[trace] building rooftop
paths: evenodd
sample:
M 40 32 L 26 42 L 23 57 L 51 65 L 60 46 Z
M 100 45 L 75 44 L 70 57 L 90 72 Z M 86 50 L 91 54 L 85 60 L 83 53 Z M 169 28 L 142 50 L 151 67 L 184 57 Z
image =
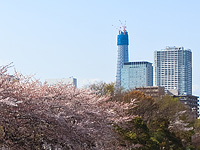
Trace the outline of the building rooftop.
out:
M 142 64 L 153 64 L 151 62 L 143 61 L 138 61 L 136 62 L 127 62 L 123 64 L 125 65 L 129 65 Z
M 161 51 L 168 51 L 173 50 L 171 51 L 178 50 L 185 50 L 192 51 L 189 49 L 184 49 L 184 47 L 178 46 L 180 47 L 172 46 L 166 46 L 166 48 L 165 49 L 161 49 Z M 159 51 L 160 51 L 160 50 L 159 49 Z

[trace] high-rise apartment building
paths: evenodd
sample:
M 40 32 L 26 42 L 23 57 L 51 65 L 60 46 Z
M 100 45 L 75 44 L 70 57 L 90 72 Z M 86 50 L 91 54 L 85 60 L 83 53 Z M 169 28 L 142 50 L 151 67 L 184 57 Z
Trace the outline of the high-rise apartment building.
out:
M 141 87 L 152 86 L 153 84 L 153 70 L 152 63 L 144 61 L 140 61 L 142 62 L 130 62 L 124 63 L 124 64 L 121 70 L 121 87 L 125 90 L 133 89 L 137 87 Z
M 123 31 L 119 31 L 119 35 L 117 37 L 118 54 L 117 63 L 117 67 L 116 82 L 116 88 L 120 88 L 121 86 L 121 70 L 124 64 L 124 63 L 129 62 L 129 57 L 128 48 L 129 42 L 128 37 L 128 33 L 125 29 L 125 26 Z
M 154 86 L 161 86 L 165 87 L 165 90 L 167 90 L 173 93 L 175 90 L 178 95 L 192 95 L 192 53 L 190 49 L 185 50 L 183 47 L 166 47 L 166 49 L 160 50 L 154 52 Z

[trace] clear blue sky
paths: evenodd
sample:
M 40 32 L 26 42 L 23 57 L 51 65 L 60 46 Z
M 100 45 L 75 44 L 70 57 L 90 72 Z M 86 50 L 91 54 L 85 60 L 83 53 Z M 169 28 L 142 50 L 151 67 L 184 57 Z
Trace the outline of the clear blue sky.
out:
M 14 61 L 15 68 L 20 72 L 24 74 L 36 74 L 36 78 L 43 80 L 47 78 L 61 78 L 73 76 L 78 79 L 79 86 L 88 81 L 97 80 L 109 82 L 115 80 L 117 52 L 116 37 L 118 32 L 112 25 L 120 26 L 119 18 L 123 23 L 126 19 L 127 25 L 127 29 L 129 33 L 130 43 L 129 49 L 130 53 L 130 61 L 144 60 L 153 62 L 153 51 L 163 49 L 167 46 L 181 46 L 191 49 L 193 54 L 193 94 L 200 95 L 200 72 L 199 68 L 200 52 L 200 0 L 194 0 L 129 0 L 73 0 L 0 0 L 0 64 L 3 65 Z

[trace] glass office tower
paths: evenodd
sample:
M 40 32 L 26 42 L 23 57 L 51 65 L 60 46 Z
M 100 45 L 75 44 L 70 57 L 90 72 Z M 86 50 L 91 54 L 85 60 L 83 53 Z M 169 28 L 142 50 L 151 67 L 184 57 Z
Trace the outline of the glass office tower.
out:
M 117 67 L 116 82 L 116 88 L 120 88 L 121 86 L 121 70 L 123 66 L 124 63 L 129 62 L 129 55 L 128 48 L 129 42 L 128 37 L 128 33 L 125 29 L 124 31 L 119 31 L 119 35 L 117 37 L 118 54 L 117 63 Z
M 124 90 L 128 90 L 135 89 L 137 87 L 141 87 L 152 86 L 153 84 L 153 70 L 152 63 L 144 61 L 140 61 L 142 62 L 132 62 L 124 63 L 123 67 L 121 71 L 121 86 Z
M 164 89 L 172 92 L 176 92 L 179 95 L 192 95 L 192 53 L 190 49 L 186 50 L 182 47 L 166 47 L 166 49 L 160 50 L 154 52 L 154 85 L 157 86 L 162 86 L 166 88 Z

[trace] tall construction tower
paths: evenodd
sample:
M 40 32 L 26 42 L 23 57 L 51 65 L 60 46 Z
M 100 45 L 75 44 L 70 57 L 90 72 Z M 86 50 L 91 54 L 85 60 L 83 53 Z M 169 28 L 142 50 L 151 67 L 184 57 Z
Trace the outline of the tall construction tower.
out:
M 129 56 L 128 47 L 129 43 L 128 36 L 128 32 L 126 30 L 126 26 L 123 26 L 123 31 L 119 30 L 119 35 L 117 37 L 118 54 L 117 63 L 117 67 L 116 82 L 116 87 L 118 90 L 121 86 L 121 70 L 124 64 L 124 63 L 129 62 Z

